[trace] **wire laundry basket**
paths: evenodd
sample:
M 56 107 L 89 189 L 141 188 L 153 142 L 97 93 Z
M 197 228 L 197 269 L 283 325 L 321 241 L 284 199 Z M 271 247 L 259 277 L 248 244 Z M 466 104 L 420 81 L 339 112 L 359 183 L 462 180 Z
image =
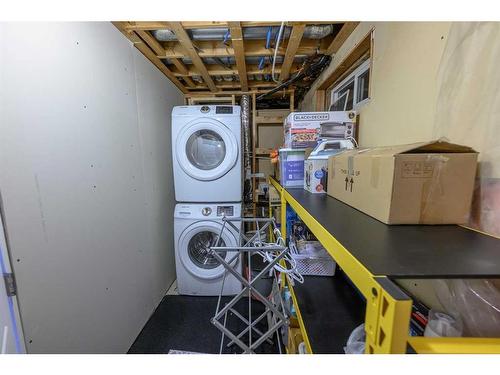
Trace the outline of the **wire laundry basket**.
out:
M 299 251 L 295 242 L 290 240 L 290 252 L 292 257 L 296 262 L 296 266 L 297 272 L 304 276 L 332 276 L 335 274 L 336 264 L 332 257 L 327 254 L 318 256 L 307 254 L 303 254 Z

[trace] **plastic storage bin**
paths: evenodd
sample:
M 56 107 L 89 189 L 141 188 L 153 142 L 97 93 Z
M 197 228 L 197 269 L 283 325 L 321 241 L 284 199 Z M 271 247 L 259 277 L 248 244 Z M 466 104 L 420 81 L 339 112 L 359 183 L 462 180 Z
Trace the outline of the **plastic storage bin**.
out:
M 303 187 L 304 183 L 304 170 L 305 150 L 297 149 L 279 149 L 280 171 L 280 178 L 282 186 L 287 187 Z

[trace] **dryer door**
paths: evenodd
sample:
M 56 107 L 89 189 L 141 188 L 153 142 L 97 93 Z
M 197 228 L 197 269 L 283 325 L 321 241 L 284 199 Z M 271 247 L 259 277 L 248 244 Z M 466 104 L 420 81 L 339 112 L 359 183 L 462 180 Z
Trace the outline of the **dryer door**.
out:
M 219 242 L 219 236 L 222 224 L 218 222 L 208 221 L 201 221 L 193 224 L 184 230 L 179 239 L 178 248 L 179 256 L 184 267 L 193 275 L 199 278 L 206 279 L 213 279 L 221 277 L 224 273 L 225 269 L 215 257 L 210 254 L 210 246 L 237 246 L 238 242 L 234 234 L 227 229 L 225 229 Z M 218 252 L 227 262 L 237 254 L 234 252 Z M 234 266 L 238 258 L 231 264 Z
M 183 129 L 179 135 L 176 146 L 176 156 L 179 164 L 186 174 L 198 180 L 207 181 L 218 179 L 227 173 L 236 163 L 239 153 L 237 140 L 233 133 L 222 123 L 213 119 L 207 118 L 200 118 L 190 123 Z

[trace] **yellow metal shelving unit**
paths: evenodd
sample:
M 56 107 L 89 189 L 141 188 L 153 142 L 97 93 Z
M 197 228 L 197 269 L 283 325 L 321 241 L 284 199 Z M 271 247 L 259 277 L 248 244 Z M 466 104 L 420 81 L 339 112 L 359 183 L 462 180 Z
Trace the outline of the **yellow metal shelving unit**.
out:
M 439 338 L 413 337 L 408 335 L 412 304 L 412 300 L 395 284 L 387 277 L 383 275 L 374 275 L 346 248 L 297 201 L 288 190 L 284 188 L 272 177 L 268 180 L 277 190 L 281 197 L 281 229 L 283 237 L 286 238 L 286 206 L 290 206 L 318 239 L 356 287 L 366 299 L 365 329 L 367 334 L 366 349 L 366 354 L 406 353 L 408 344 L 418 353 L 500 353 L 500 338 Z M 305 323 L 300 312 L 299 302 L 291 284 L 287 283 L 292 295 L 293 302 L 297 311 L 299 323 L 308 353 L 314 353 Z

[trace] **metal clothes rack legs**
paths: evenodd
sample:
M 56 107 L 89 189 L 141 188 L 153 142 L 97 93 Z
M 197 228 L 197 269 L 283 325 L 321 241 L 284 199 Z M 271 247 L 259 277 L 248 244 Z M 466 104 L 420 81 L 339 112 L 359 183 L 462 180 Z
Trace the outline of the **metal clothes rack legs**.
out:
M 220 308 L 224 284 L 223 282 L 217 305 L 216 312 L 211 321 L 222 333 L 220 349 L 222 353 L 224 337 L 226 336 L 231 340 L 226 346 L 237 344 L 245 353 L 252 353 L 265 341 L 272 343 L 270 339 L 273 335 L 277 335 L 279 348 L 281 353 L 281 345 L 279 335 L 279 329 L 284 325 L 288 325 L 289 321 L 284 313 L 282 297 L 276 283 L 279 278 L 274 267 L 282 260 L 289 250 L 279 243 L 271 244 L 262 241 L 261 234 L 270 226 L 277 232 L 276 224 L 273 218 L 223 218 L 223 224 L 216 245 L 210 248 L 211 253 L 224 267 L 226 271 L 224 278 L 229 273 L 242 283 L 243 289 L 222 308 Z M 251 255 L 264 252 L 272 253 L 271 259 L 267 259 L 266 266 L 253 278 L 251 274 Z M 218 246 L 223 233 L 228 226 L 239 232 L 240 246 Z M 262 295 L 255 286 L 258 281 L 269 273 L 273 274 L 273 285 L 270 299 Z M 227 315 L 230 312 L 248 326 L 240 332 L 233 332 L 227 326 Z M 236 259 L 242 255 L 246 255 L 248 263 L 248 280 L 241 275 L 236 269 Z M 240 223 L 249 222 L 256 223 L 257 232 L 249 238 L 243 233 L 243 229 L 236 226 L 234 222 Z M 252 321 L 252 296 L 256 297 L 265 306 L 265 311 Z M 248 295 L 248 319 L 239 312 L 234 309 L 235 304 Z M 268 317 L 267 329 L 263 332 L 255 326 L 266 317 Z M 220 253 L 226 253 L 234 251 L 235 255 L 226 260 Z M 248 332 L 248 343 L 241 340 Z M 257 334 L 258 338 L 253 342 L 253 333 Z M 264 224 L 261 229 L 260 223 Z

